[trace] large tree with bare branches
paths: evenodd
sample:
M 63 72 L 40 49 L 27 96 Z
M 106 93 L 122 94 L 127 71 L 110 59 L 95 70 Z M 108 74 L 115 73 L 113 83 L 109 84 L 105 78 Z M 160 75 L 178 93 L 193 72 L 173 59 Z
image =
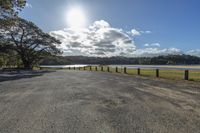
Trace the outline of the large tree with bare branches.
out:
M 20 57 L 22 62 L 23 62 L 24 68 L 30 69 L 35 64 L 45 56 L 52 55 L 56 55 L 61 53 L 59 49 L 56 46 L 60 44 L 60 41 L 51 36 L 47 33 L 45 33 L 33 23 L 21 18 L 14 18 L 17 20 L 13 20 L 14 24 L 10 25 L 7 25 L 5 21 L 11 22 L 9 20 L 1 19 L 0 20 L 0 37 L 1 49 L 0 51 L 4 51 L 7 49 L 11 49 L 17 52 Z

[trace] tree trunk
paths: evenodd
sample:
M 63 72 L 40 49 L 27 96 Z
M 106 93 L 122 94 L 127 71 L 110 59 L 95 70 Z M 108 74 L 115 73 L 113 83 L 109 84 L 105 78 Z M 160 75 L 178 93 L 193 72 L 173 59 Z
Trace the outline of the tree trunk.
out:
M 20 50 L 22 51 L 18 52 L 21 58 L 24 68 L 25 69 L 33 69 L 33 64 L 34 66 L 35 61 L 37 58 L 37 56 L 36 55 L 32 55 L 29 51 L 25 50 Z
M 29 70 L 33 69 L 33 68 L 32 64 L 28 63 L 24 63 L 23 61 L 24 67 L 24 69 L 29 69 L 27 70 L 31 69 Z
M 32 69 L 33 67 L 33 66 L 32 62 L 31 62 L 25 58 L 23 57 L 21 57 L 23 63 L 24 69 Z

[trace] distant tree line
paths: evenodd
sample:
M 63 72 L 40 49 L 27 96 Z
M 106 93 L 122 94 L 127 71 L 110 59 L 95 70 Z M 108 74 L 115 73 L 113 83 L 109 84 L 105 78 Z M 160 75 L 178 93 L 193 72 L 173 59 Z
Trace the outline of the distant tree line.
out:
M 127 64 L 150 65 L 189 65 L 200 64 L 200 58 L 195 56 L 188 55 L 184 55 L 184 54 L 182 55 L 172 55 L 153 57 L 137 57 L 133 58 L 121 57 L 103 57 L 105 58 L 98 57 L 94 57 L 76 56 L 64 56 L 66 57 L 61 56 L 47 57 L 42 60 L 40 64 L 45 65 L 58 65 L 77 64 L 99 64 L 103 65 L 120 64 Z
M 44 58 L 43 58 L 40 63 L 40 65 L 68 65 L 73 63 L 72 60 L 69 59 L 65 57 L 61 56 L 48 56 Z

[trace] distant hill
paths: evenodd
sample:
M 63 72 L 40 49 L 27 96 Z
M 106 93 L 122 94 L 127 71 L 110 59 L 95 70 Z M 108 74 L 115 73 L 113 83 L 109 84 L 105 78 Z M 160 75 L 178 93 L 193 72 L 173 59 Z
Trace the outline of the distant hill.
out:
M 49 57 L 44 59 L 41 63 L 43 65 L 58 65 L 77 64 L 100 64 L 104 65 L 117 64 L 130 64 L 149 65 L 191 65 L 200 64 L 200 57 L 193 56 L 189 55 L 184 55 L 172 55 L 153 57 L 136 57 L 132 58 L 124 57 L 95 57 L 77 56 L 69 56 Z

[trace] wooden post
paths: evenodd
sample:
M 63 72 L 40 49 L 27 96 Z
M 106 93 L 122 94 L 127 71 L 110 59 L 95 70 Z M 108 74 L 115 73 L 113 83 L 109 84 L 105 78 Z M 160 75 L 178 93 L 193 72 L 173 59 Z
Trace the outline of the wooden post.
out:
M 118 73 L 118 67 L 116 67 L 116 73 Z
M 71 69 L 69 66 L 69 71 Z
M 156 69 L 156 77 L 159 77 L 159 69 Z
M 103 71 L 103 66 L 101 66 L 101 71 Z
M 92 66 L 90 66 L 90 71 L 92 71 Z
M 74 65 L 74 70 L 76 70 L 75 66 Z
M 185 70 L 184 79 L 185 80 L 189 80 L 189 70 Z
M 84 70 L 86 70 L 86 67 L 84 65 Z
M 110 69 L 108 65 L 107 70 L 109 73 L 110 71 Z
M 138 71 L 138 75 L 140 75 L 140 68 L 138 68 L 137 71 Z
M 124 73 L 127 74 L 127 69 L 128 68 L 124 67 Z
M 98 69 L 96 65 L 95 69 L 97 72 Z

